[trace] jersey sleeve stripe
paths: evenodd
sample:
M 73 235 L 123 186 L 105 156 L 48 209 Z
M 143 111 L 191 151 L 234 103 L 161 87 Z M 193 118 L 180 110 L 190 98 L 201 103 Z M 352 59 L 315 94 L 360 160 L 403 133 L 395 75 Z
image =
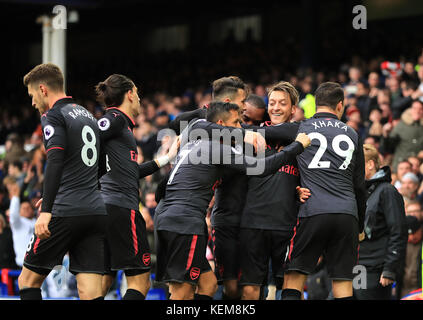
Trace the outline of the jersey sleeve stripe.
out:
M 65 148 L 59 147 L 53 147 L 49 148 L 46 152 L 48 152 L 53 149 L 65 150 L 63 149 Z

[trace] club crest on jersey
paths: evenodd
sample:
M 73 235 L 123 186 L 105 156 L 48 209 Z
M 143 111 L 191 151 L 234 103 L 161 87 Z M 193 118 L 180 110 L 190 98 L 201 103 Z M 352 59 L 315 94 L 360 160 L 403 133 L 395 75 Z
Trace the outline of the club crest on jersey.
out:
M 143 253 L 142 260 L 145 266 L 146 264 L 146 266 L 150 265 L 151 259 L 151 257 L 149 253 L 145 253 L 144 255 Z
M 199 276 L 200 274 L 200 269 L 196 267 L 192 267 L 190 271 L 190 277 L 192 280 L 196 280 Z
M 45 140 L 49 140 L 54 134 L 54 129 L 51 125 L 47 125 L 44 129 L 44 134 Z
M 105 118 L 100 118 L 102 119 L 98 120 L 98 125 L 100 130 L 104 131 L 108 129 L 110 127 L 110 123 L 109 119 Z

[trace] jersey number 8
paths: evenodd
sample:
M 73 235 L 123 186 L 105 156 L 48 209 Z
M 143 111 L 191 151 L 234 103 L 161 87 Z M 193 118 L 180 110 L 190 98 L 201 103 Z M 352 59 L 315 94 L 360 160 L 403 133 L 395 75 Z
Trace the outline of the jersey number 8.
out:
M 344 134 L 341 134 L 334 137 L 332 141 L 332 148 L 335 153 L 341 157 L 345 158 L 344 162 L 340 165 L 338 169 L 343 170 L 347 169 L 351 161 L 355 147 L 353 142 L 350 137 Z M 316 139 L 320 141 L 320 145 L 317 151 L 312 160 L 308 166 L 309 169 L 313 169 L 330 168 L 330 161 L 320 161 L 320 160 L 327 149 L 328 145 L 326 137 L 320 133 L 316 132 L 313 132 L 308 135 L 311 140 Z M 342 141 L 343 142 L 347 143 L 348 147 L 346 150 L 341 149 L 340 145 Z
M 96 163 L 97 159 L 96 139 L 95 134 L 92 128 L 86 125 L 85 125 L 82 130 L 82 140 L 84 143 L 84 145 L 81 151 L 81 158 L 85 165 L 89 167 L 93 166 Z M 91 150 L 91 157 L 89 157 L 88 149 L 89 150 Z M 89 135 L 91 140 L 87 139 Z

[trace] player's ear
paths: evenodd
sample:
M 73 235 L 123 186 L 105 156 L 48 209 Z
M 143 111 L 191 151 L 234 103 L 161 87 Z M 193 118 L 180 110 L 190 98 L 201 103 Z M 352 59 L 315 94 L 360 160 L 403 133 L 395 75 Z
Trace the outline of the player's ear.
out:
M 223 126 L 224 123 L 222 119 L 220 119 L 215 123 L 222 126 Z
M 342 99 L 341 102 L 340 100 L 336 106 L 336 112 L 339 116 L 339 118 L 342 117 L 342 116 L 344 112 L 344 102 Z
M 47 96 L 48 91 L 46 86 L 43 84 L 39 84 L 39 89 L 41 93 L 43 96 Z
M 132 103 L 134 100 L 134 94 L 133 90 L 128 90 L 127 93 L 128 100 Z

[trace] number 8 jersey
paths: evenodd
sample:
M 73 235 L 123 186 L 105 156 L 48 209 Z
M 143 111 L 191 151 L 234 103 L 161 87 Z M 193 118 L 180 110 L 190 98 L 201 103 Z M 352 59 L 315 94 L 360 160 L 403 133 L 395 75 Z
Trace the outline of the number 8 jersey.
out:
M 105 207 L 98 186 L 98 161 L 100 142 L 97 121 L 89 111 L 74 102 L 69 96 L 57 101 L 50 110 L 41 116 L 44 144 L 47 155 L 47 161 L 49 161 L 49 153 L 56 149 L 61 150 L 64 154 L 63 167 L 61 177 L 54 177 L 61 180 L 51 208 L 43 202 L 43 207 L 51 210 L 52 215 L 66 217 L 73 216 L 106 214 Z M 56 190 L 50 190 L 48 186 L 44 186 L 44 193 L 51 193 L 49 199 Z M 42 199 L 46 199 L 45 194 Z
M 301 123 L 298 132 L 305 132 L 311 138 L 311 145 L 301 154 L 297 157 L 300 173 L 301 186 L 310 189 L 312 195 L 305 203 L 300 206 L 299 217 L 307 217 L 319 214 L 338 213 L 351 214 L 359 220 L 360 233 L 363 229 L 363 222 L 365 211 L 364 157 L 362 144 L 355 130 L 339 120 L 335 114 L 320 112 Z

